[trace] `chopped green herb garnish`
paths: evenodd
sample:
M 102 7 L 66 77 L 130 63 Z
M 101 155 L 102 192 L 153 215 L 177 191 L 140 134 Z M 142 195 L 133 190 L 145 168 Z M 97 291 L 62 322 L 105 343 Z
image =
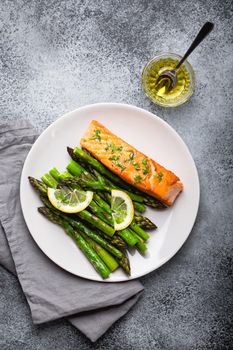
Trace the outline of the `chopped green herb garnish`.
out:
M 160 182 L 161 182 L 164 175 L 164 173 L 160 172 L 159 173 L 155 172 L 154 175 L 158 180 Z
M 100 142 L 101 140 L 101 131 L 99 129 L 95 129 L 97 130 L 94 130 L 94 134 L 93 135 L 90 139 L 90 140 L 94 140 Z
M 136 162 L 133 163 L 133 164 L 136 170 L 139 171 L 140 169 L 140 167 L 138 163 Z
M 143 170 L 143 174 L 146 175 L 150 173 L 150 170 L 148 166 L 147 161 L 148 160 L 144 159 L 142 160 Z
M 131 152 L 129 156 L 129 159 L 132 160 L 135 158 L 136 154 L 133 152 Z
M 144 159 L 143 158 L 142 163 L 144 166 L 147 166 L 147 161 L 148 160 Z
M 115 162 L 115 165 L 121 168 L 122 170 L 122 171 L 126 169 L 126 168 L 123 164 L 119 162 Z
M 118 146 L 118 147 L 113 143 L 108 143 L 106 147 L 105 146 L 105 150 L 107 150 L 111 149 L 111 152 L 114 153 L 116 152 L 114 151 L 122 151 L 123 147 L 124 146 Z
M 134 178 L 135 183 L 137 183 L 141 181 L 142 179 L 143 178 L 139 175 L 136 175 Z
M 121 156 L 114 155 L 108 158 L 108 159 L 113 161 L 117 161 L 120 157 Z
M 145 169 L 143 172 L 144 175 L 148 175 L 150 172 L 150 170 L 149 169 Z
M 131 164 L 136 155 L 132 150 L 127 150 L 127 152 L 131 152 L 130 153 L 128 158 L 124 160 L 126 162 L 130 162 Z

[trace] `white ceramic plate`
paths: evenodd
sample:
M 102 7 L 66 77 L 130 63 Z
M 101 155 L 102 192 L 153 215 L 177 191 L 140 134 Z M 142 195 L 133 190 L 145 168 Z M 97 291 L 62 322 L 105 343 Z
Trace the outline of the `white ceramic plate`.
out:
M 148 243 L 148 252 L 144 258 L 137 251 L 130 255 L 131 269 L 132 273 L 130 279 L 138 278 L 158 268 L 170 259 L 182 246 L 192 229 L 197 213 L 199 202 L 199 183 L 197 171 L 192 157 L 188 149 L 180 137 L 168 124 L 158 117 L 147 111 L 130 105 L 106 103 L 107 104 L 95 104 L 80 108 L 63 116 L 52 124 L 42 133 L 33 146 L 27 157 L 22 171 L 20 192 L 22 209 L 29 231 L 40 248 L 51 260 L 66 270 L 78 276 L 93 280 L 102 281 L 102 280 L 88 261 L 72 240 L 68 237 L 60 227 L 51 223 L 36 211 L 41 204 L 37 195 L 28 182 L 28 175 L 38 178 L 54 166 L 63 172 L 70 159 L 66 151 L 67 146 L 73 147 L 79 145 L 79 140 L 87 128 L 90 121 L 95 119 L 102 123 L 113 132 L 141 151 L 177 174 L 181 179 L 184 185 L 184 190 L 171 208 L 161 211 L 147 208 L 146 215 L 157 224 L 158 229 L 151 233 L 151 237 Z M 106 282 L 127 281 L 129 278 L 119 269 L 110 275 Z

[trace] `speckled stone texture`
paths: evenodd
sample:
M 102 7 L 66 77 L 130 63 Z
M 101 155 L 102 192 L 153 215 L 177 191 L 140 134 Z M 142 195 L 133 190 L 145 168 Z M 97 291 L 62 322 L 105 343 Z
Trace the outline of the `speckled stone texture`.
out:
M 168 122 L 182 137 L 189 147 L 198 167 L 201 185 L 201 203 L 196 223 L 190 237 L 176 256 L 160 269 L 141 279 L 146 289 L 143 296 L 134 308 L 111 328 L 97 343 L 93 344 L 67 322 L 62 320 L 41 326 L 34 326 L 31 321 L 30 312 L 17 279 L 0 266 L 0 350 L 60 350 L 82 349 L 173 350 L 232 349 L 233 338 L 230 332 L 232 324 L 232 226 L 233 222 L 232 207 L 233 137 L 232 108 L 233 102 L 232 1 L 208 0 L 183 1 L 175 0 L 128 1 L 44 0 L 1 0 L 0 39 L 1 58 L 0 63 L 1 82 L 0 86 L 1 96 L 0 121 L 28 118 L 40 132 L 57 118 L 67 112 L 83 105 L 98 102 L 123 102 L 142 107 L 156 114 Z M 156 51 L 169 51 L 183 53 L 201 26 L 207 19 L 216 23 L 215 30 L 189 59 L 196 72 L 197 84 L 196 92 L 189 102 L 175 109 L 164 109 L 152 104 L 143 93 L 140 86 L 140 75 L 143 67 Z

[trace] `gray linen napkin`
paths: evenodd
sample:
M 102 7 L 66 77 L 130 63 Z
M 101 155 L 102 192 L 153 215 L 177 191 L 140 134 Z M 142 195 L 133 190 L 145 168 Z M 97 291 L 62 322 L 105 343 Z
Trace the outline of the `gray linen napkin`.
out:
M 129 281 L 125 283 L 104 283 L 91 281 L 72 275 L 59 267 L 47 258 L 41 251 L 32 238 L 26 226 L 21 210 L 19 195 L 19 186 L 22 167 L 26 156 L 37 136 L 31 125 L 26 121 L 22 121 L 13 125 L 7 124 L 0 125 L 0 249 L 0 263 L 13 273 L 17 275 L 29 305 L 34 323 L 38 324 L 66 316 L 71 323 L 81 331 L 92 341 L 96 341 L 109 327 L 132 307 L 138 299 L 142 291 L 143 287 L 139 281 Z

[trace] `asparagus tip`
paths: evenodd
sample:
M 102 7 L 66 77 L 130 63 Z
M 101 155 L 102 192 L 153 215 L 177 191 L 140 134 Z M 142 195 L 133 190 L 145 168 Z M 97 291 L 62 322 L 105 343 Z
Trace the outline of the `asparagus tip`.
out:
M 42 213 L 46 213 L 48 210 L 48 208 L 46 207 L 39 207 L 37 208 L 38 212 Z
M 67 151 L 71 158 L 75 157 L 74 156 L 74 149 L 68 146 L 67 147 Z

